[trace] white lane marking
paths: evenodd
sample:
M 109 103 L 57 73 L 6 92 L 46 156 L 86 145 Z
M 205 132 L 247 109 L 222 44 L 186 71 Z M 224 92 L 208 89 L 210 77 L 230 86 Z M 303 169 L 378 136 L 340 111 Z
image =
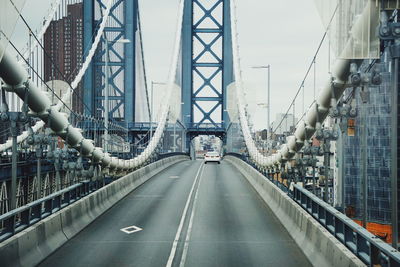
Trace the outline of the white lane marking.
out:
M 129 234 L 130 234 L 144 230 L 141 228 L 133 225 L 131 226 L 130 226 L 120 229 L 121 231 L 126 233 Z
M 187 233 L 186 237 L 183 251 L 180 264 L 179 266 L 182 267 L 186 266 L 185 265 L 187 255 L 192 228 L 194 215 L 195 215 L 195 211 L 198 197 L 199 190 L 203 175 L 204 171 L 204 167 L 201 172 L 198 184 L 194 198 L 194 200 L 192 210 L 190 217 Z
M 169 257 L 167 262 L 166 267 L 171 267 L 174 259 L 179 239 L 182 230 L 186 215 L 188 209 L 192 194 L 193 194 L 194 188 L 199 177 L 200 172 L 204 165 L 202 164 L 201 164 L 197 172 L 196 176 L 189 194 L 185 205 L 184 209 L 177 232 L 175 236 L 174 240 Z
M 170 176 L 169 178 L 174 179 L 176 179 L 180 177 L 177 175 L 172 175 L 174 176 Z

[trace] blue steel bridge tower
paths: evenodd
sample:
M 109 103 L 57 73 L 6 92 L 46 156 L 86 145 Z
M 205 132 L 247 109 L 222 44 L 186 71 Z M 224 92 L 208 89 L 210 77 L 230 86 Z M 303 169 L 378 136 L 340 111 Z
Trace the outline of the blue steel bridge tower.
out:
M 226 109 L 227 86 L 234 81 L 233 72 L 233 63 L 232 46 L 231 23 L 230 0 L 185 0 L 184 9 L 182 35 L 182 121 L 188 130 L 186 139 L 188 144 L 193 137 L 202 134 L 220 136 L 223 140 L 226 129 L 229 124 L 229 118 Z
M 84 78 L 84 101 L 91 111 L 86 111 L 88 115 L 100 118 L 104 116 L 104 101 L 106 52 L 106 46 L 108 43 L 109 57 L 109 115 L 110 121 L 116 121 L 122 126 L 126 127 L 135 122 L 135 93 L 136 67 L 135 56 L 136 32 L 138 28 L 138 0 L 117 0 L 113 2 L 104 32 L 107 37 L 107 41 L 103 37 L 97 49 L 96 54 Z M 85 57 L 92 44 L 94 34 L 97 30 L 102 16 L 99 11 L 100 7 L 104 7 L 104 1 L 98 0 L 84 0 L 84 45 Z M 128 39 L 130 43 L 117 43 L 121 39 Z

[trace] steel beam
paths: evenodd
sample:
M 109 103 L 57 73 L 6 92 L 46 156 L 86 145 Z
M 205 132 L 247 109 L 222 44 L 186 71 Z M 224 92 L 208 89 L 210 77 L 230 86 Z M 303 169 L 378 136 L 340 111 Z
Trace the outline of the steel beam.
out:
M 398 250 L 398 237 L 399 233 L 398 226 L 399 223 L 398 218 L 398 167 L 398 112 L 399 78 L 399 56 L 392 56 L 392 70 L 393 68 L 392 79 L 393 84 L 392 86 L 391 109 L 391 150 L 391 207 L 392 211 L 391 215 L 392 217 L 392 246 Z M 400 52 L 400 41 L 397 47 L 394 47 Z
M 217 125 L 220 121 L 226 125 L 229 123 L 228 115 L 226 111 L 226 91 L 227 87 L 233 80 L 233 60 L 230 7 L 230 0 L 216 0 L 212 1 L 198 0 L 185 0 L 182 35 L 182 100 L 183 104 L 182 115 L 182 120 L 188 129 L 192 123 L 201 122 L 208 122 Z M 195 119 L 194 115 L 202 114 L 199 118 Z M 212 102 L 211 109 L 206 108 Z M 206 90 L 211 90 L 212 94 L 206 92 Z M 200 84 L 196 83 L 200 80 Z
M 320 92 L 318 97 L 305 116 L 302 123 L 300 123 L 294 134 L 287 138 L 287 143 L 283 145 L 279 151 L 271 156 L 265 157 L 258 152 L 254 142 L 249 135 L 249 128 L 245 117 L 245 113 L 243 105 L 239 106 L 241 121 L 241 125 L 244 132 L 246 144 L 249 151 L 250 156 L 259 164 L 266 167 L 271 168 L 278 166 L 283 162 L 293 157 L 304 145 L 305 141 L 312 137 L 316 130 L 317 123 L 323 123 L 328 115 L 332 99 L 333 94 L 336 100 L 340 97 L 348 86 L 347 82 L 350 74 L 350 63 L 360 64 L 361 60 L 354 60 L 338 58 L 332 70 L 332 75 Z M 374 3 L 369 2 L 360 16 L 353 28 L 358 30 L 353 34 L 357 35 L 362 29 L 361 25 L 364 25 L 367 21 L 379 19 L 374 14 L 370 14 L 369 9 L 369 5 Z M 234 46 L 235 62 L 235 78 L 239 92 L 243 92 L 241 81 L 238 81 L 241 77 L 237 56 L 238 52 L 237 47 Z M 351 41 L 344 48 L 342 53 L 346 54 L 349 50 L 353 49 Z M 232 25 L 233 37 L 236 33 L 236 28 Z
M 193 29 L 192 31 L 193 11 L 193 0 L 185 0 L 184 7 L 183 19 L 182 32 L 182 95 L 182 116 L 181 120 L 187 129 L 191 122 L 193 118 L 192 113 L 193 110 L 191 97 L 192 95 L 192 79 L 193 75 L 192 70 L 192 47 L 193 49 L 192 39 Z
M 16 208 L 16 202 L 17 182 L 17 162 L 18 158 L 17 143 L 17 117 L 15 113 L 13 118 L 11 118 L 11 125 L 12 141 L 13 139 L 12 146 L 12 177 L 11 181 L 10 200 L 10 210 L 12 210 Z
M 138 19 L 138 0 L 120 0 L 114 2 L 110 10 L 109 19 L 107 26 L 104 30 L 104 34 L 109 43 L 108 48 L 111 56 L 108 66 L 111 71 L 108 82 L 110 86 L 109 98 L 110 100 L 109 119 L 123 121 L 126 127 L 129 123 L 135 122 L 135 113 L 136 103 L 135 98 L 136 62 L 135 57 L 136 35 Z M 104 76 L 105 70 L 106 45 L 107 41 L 103 38 L 101 44 L 85 77 L 84 83 L 85 93 L 84 100 L 91 109 L 90 115 L 97 116 L 97 110 L 104 110 L 104 102 L 105 95 L 104 90 L 107 83 L 101 82 Z M 84 1 L 84 47 L 90 47 L 92 42 L 91 38 L 96 29 L 94 27 L 96 20 L 94 9 L 98 6 L 104 6 L 101 0 L 91 1 Z M 117 48 L 119 39 L 127 39 L 131 42 L 123 44 L 123 50 Z M 122 84 L 115 82 L 123 76 L 123 88 L 118 88 L 116 84 Z M 122 113 L 118 113 L 121 109 Z
M 137 0 L 126 0 L 124 8 L 125 30 L 125 38 L 131 41 L 124 46 L 124 54 L 125 58 L 124 65 L 124 87 L 125 91 L 124 108 L 124 113 L 125 127 L 130 123 L 135 122 L 135 115 L 136 101 L 135 103 L 136 73 L 135 49 L 136 41 L 136 34 L 138 22 L 138 4 Z
M 94 18 L 94 1 L 88 0 L 90 1 L 83 1 L 83 21 L 84 25 L 83 30 L 83 46 L 84 50 L 88 53 L 90 48 L 92 45 L 92 37 L 94 30 L 93 26 Z M 93 63 L 91 63 L 87 69 L 84 77 L 83 84 L 83 88 L 86 90 L 83 90 L 85 104 L 89 107 L 90 110 L 84 109 L 86 115 L 94 115 L 95 112 L 94 107 L 94 96 L 92 88 L 93 88 Z M 86 54 L 83 56 L 86 58 Z
M 224 1 L 223 14 L 223 25 L 224 29 L 223 36 L 223 57 L 224 61 L 223 62 L 222 93 L 223 97 L 222 108 L 222 117 L 223 127 L 227 128 L 230 123 L 230 119 L 227 110 L 227 98 L 228 92 L 227 94 L 228 86 L 234 81 L 233 60 L 232 38 L 231 21 L 231 1 Z

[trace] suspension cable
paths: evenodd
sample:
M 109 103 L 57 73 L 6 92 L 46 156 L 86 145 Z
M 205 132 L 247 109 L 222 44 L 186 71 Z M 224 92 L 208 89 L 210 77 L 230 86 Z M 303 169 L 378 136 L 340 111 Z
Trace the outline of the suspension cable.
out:
M 27 22 L 22 14 L 16 9 L 15 4 L 14 6 L 15 8 L 19 14 L 20 17 L 36 41 L 38 46 L 41 48 L 44 53 L 45 57 L 47 57 L 50 61 L 53 68 L 61 75 L 63 79 L 68 85 L 70 89 L 71 89 L 74 93 L 76 88 L 73 88 L 65 75 L 61 71 L 59 67 L 55 64 L 54 59 L 50 56 L 46 50 Z M 80 99 L 82 103 L 89 112 L 91 110 L 90 109 L 87 104 L 83 101 L 82 96 L 81 98 L 78 94 L 79 101 Z M 26 62 L 27 62 L 24 57 L 22 53 L 17 53 L 22 57 L 20 58 Z M 35 75 L 39 76 L 37 72 L 35 70 Z M 43 83 L 45 83 L 42 78 L 39 77 Z M 64 105 L 66 104 L 63 101 Z M 31 67 L 32 69 L 33 71 L 33 67 Z
M 329 22 L 328 26 L 323 35 L 315 52 L 310 64 L 309 65 L 301 83 L 294 97 L 285 114 L 282 118 L 280 122 L 277 126 L 272 132 L 271 134 L 275 134 L 277 130 L 281 125 L 289 113 L 291 108 L 295 103 L 296 99 L 300 92 L 303 87 L 303 91 L 304 89 L 304 85 L 307 78 L 315 62 L 323 43 L 324 42 L 328 32 L 330 29 L 331 24 L 338 9 L 339 5 L 339 3 L 338 2 Z M 293 117 L 295 117 L 295 114 L 293 114 Z M 304 117 L 304 114 L 301 116 Z
M 83 65 L 71 85 L 73 87 L 77 86 L 82 78 L 88 67 L 94 55 L 101 38 L 101 36 L 104 30 L 110 10 L 110 8 L 112 1 L 108 0 L 106 7 L 105 13 L 103 17 L 104 18 L 101 22 L 96 36 Z M 36 132 L 42 128 L 45 125 L 43 121 L 39 121 L 31 128 Z M 17 142 L 19 143 L 25 140 L 29 135 L 25 132 L 17 137 Z M 8 142 L 0 145 L 0 151 L 3 151 L 11 147 L 12 142 Z M 63 101 L 68 101 L 71 95 L 69 90 L 63 97 Z M 56 109 L 60 111 L 62 104 L 66 105 L 60 100 L 56 105 Z M 3 33 L 4 36 L 9 40 L 8 36 Z M 25 58 L 21 56 L 21 58 Z

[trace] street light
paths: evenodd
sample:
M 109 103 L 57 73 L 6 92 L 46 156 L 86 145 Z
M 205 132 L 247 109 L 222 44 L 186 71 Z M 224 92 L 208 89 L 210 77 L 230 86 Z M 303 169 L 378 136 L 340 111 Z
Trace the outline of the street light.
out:
M 153 134 L 153 98 L 154 100 L 153 95 L 153 91 L 154 85 L 164 85 L 167 83 L 161 82 L 157 82 L 151 81 L 151 104 L 150 121 L 150 138 L 152 138 Z
M 262 108 L 268 108 L 268 103 L 261 102 L 263 103 L 257 103 L 258 106 Z
M 251 68 L 256 69 L 268 69 L 268 81 L 267 102 L 267 125 L 268 135 L 270 135 L 270 65 L 264 65 L 262 66 L 254 66 Z
M 105 128 L 104 135 L 105 143 L 104 152 L 107 153 L 108 151 L 108 133 L 109 113 L 109 105 L 108 101 L 109 95 L 109 67 L 108 69 L 109 61 L 109 46 L 110 44 L 119 43 L 124 43 L 122 44 L 130 43 L 130 39 L 121 39 L 109 42 L 104 32 L 104 38 L 106 43 L 105 52 L 105 58 L 106 56 L 105 63 L 105 89 L 104 98 L 105 106 L 104 111 L 105 109 L 104 120 Z

